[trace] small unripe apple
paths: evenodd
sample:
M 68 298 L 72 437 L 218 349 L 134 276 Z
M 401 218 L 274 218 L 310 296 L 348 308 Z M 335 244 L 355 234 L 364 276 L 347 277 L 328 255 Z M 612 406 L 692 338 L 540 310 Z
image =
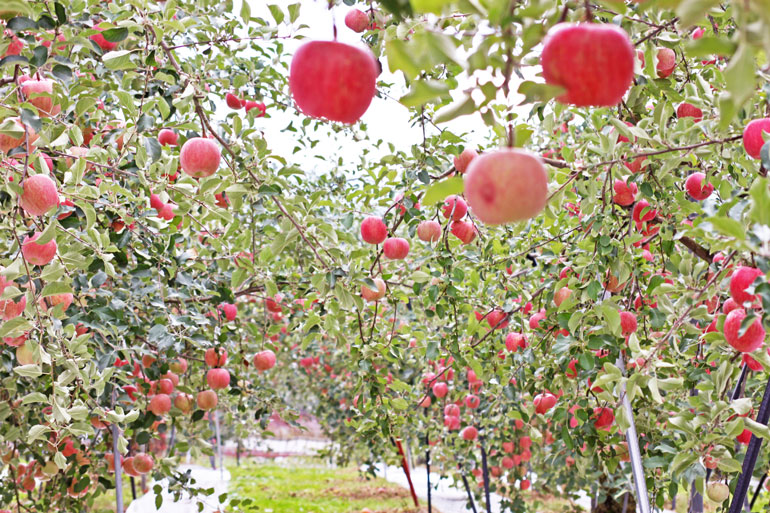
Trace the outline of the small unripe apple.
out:
M 291 62 L 289 81 L 291 94 L 300 110 L 311 117 L 322 118 L 349 124 L 358 121 L 368 108 L 376 92 L 376 79 L 379 73 L 379 67 L 371 51 L 362 49 L 335 41 L 311 41 L 303 45 L 295 52 Z
M 359 9 L 351 9 L 346 15 L 344 21 L 346 26 L 356 33 L 361 33 L 369 26 L 370 22 L 368 15 Z
M 35 242 L 42 234 L 41 232 L 35 232 L 32 237 L 26 236 L 22 244 L 22 254 L 25 260 L 35 265 L 44 266 L 51 262 L 57 253 L 57 244 L 55 238 L 44 244 L 39 244 Z
M 194 137 L 186 141 L 183 145 L 180 154 L 180 163 L 183 171 L 190 176 L 198 178 L 211 176 L 216 172 L 219 166 L 221 157 L 221 152 L 219 146 L 211 139 L 200 137 Z
M 566 92 L 556 99 L 560 102 L 580 106 L 616 106 L 633 83 L 635 50 L 633 45 L 626 32 L 621 28 L 612 24 L 585 24 L 559 23 L 550 30 L 546 37 L 540 59 L 543 70 L 543 75 L 547 83 L 565 88 Z
M 690 196 L 697 201 L 701 201 L 706 199 L 713 193 L 714 185 L 710 183 L 704 185 L 703 183 L 705 179 L 705 174 L 701 172 L 695 172 L 688 176 L 685 183 L 685 188 Z
M 205 390 L 198 393 L 196 400 L 198 407 L 202 410 L 211 410 L 217 407 L 218 402 L 218 398 L 216 394 L 213 390 Z
M 158 141 L 161 145 L 166 146 L 177 146 L 178 142 L 178 134 L 172 130 L 163 128 L 158 135 Z
M 384 242 L 383 247 L 383 253 L 386 258 L 396 260 L 404 259 L 408 255 L 410 247 L 409 243 L 406 239 L 395 237 L 391 237 Z
M 729 488 L 725 483 L 713 481 L 708 484 L 707 487 L 706 492 L 709 499 L 714 502 L 721 503 L 725 501 L 729 496 L 730 492 Z
M 362 240 L 370 244 L 380 244 L 387 238 L 388 232 L 387 227 L 381 218 L 372 216 L 364 219 L 361 224 L 360 231 Z
M 376 292 L 365 285 L 362 285 L 361 294 L 364 299 L 368 301 L 377 301 L 383 298 L 386 292 L 386 285 L 384 281 L 380 278 L 376 278 L 373 280 L 377 288 Z
M 57 188 L 55 183 L 49 176 L 41 174 L 37 174 L 27 178 L 23 184 L 23 190 L 20 203 L 22 207 L 29 215 L 36 216 L 41 216 L 59 205 L 59 197 Z
M 536 216 L 545 206 L 548 191 L 546 171 L 541 159 L 537 156 L 525 150 L 507 148 L 479 156 L 472 161 L 464 177 L 466 197 L 470 208 L 476 217 L 485 224 L 496 225 L 526 220 Z
M 230 373 L 226 369 L 218 368 L 213 368 L 208 371 L 206 375 L 206 379 L 207 383 L 211 389 L 216 390 L 220 390 L 228 387 L 230 383 Z
M 189 414 L 192 410 L 192 398 L 189 394 L 179 393 L 174 400 L 174 406 L 185 414 Z
M 36 359 L 31 349 L 28 345 L 24 344 L 18 347 L 17 347 L 15 352 L 17 360 L 20 365 L 30 365 L 36 363 Z

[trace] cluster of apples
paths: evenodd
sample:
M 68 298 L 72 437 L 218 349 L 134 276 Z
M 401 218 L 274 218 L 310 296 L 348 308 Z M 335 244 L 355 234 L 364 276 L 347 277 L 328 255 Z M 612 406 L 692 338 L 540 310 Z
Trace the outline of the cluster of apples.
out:
M 247 113 L 251 110 L 255 108 L 259 110 L 257 117 L 264 117 L 266 113 L 266 105 L 262 102 L 257 102 L 255 101 L 242 99 L 232 93 L 226 93 L 225 100 L 228 107 L 234 110 L 239 110 L 244 107 Z

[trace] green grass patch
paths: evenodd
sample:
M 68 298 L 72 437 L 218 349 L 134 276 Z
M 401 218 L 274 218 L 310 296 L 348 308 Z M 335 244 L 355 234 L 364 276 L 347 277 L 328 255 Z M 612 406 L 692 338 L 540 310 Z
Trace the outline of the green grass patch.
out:
M 239 467 L 229 466 L 232 477 L 230 497 L 237 500 L 227 510 L 234 512 L 289 513 L 359 513 L 367 509 L 373 513 L 414 513 L 421 510 L 414 508 L 408 491 L 383 479 L 367 479 L 361 476 L 357 470 L 352 468 L 333 469 L 310 463 L 304 465 L 293 462 L 288 466 L 271 463 L 259 463 L 248 460 Z

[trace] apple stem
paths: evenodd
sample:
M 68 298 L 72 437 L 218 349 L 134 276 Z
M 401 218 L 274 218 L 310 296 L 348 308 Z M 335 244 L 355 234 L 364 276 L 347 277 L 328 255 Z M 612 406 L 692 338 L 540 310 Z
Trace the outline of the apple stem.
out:
M 570 6 L 569 2 L 566 2 L 561 14 L 560 19 L 559 17 L 558 23 L 562 23 L 566 21 Z
M 593 22 L 593 15 L 591 7 L 590 0 L 585 0 L 585 20 L 588 22 Z

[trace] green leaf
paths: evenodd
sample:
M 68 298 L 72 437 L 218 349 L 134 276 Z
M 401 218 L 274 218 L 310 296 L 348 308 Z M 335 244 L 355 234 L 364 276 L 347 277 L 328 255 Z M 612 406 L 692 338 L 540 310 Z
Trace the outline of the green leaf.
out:
M 465 94 L 463 98 L 446 106 L 443 107 L 437 111 L 433 119 L 434 123 L 444 123 L 464 115 L 468 115 L 476 112 L 476 104 L 470 94 Z
M 718 231 L 724 235 L 732 237 L 741 241 L 745 240 L 745 232 L 743 226 L 737 221 L 733 219 L 725 217 L 712 217 L 707 221 Z
M 27 4 L 26 0 L 3 0 L 0 4 L 0 17 L 6 18 L 7 17 L 14 14 L 23 15 L 30 17 L 34 16 L 34 13 L 31 7 Z
M 101 32 L 102 36 L 109 42 L 118 43 L 124 40 L 128 37 L 128 29 L 125 27 L 117 27 L 105 30 Z
M 412 7 L 416 13 L 428 13 L 441 14 L 446 7 L 454 2 L 451 0 L 410 0 Z
M 61 294 L 72 293 L 72 289 L 70 285 L 66 283 L 60 282 L 53 282 L 55 283 L 50 283 L 45 286 L 40 294 L 44 297 Z
M 411 80 L 417 77 L 421 71 L 420 67 L 413 58 L 406 43 L 399 39 L 392 39 L 387 41 L 385 47 L 388 65 L 392 73 L 400 69 L 407 78 Z
M 727 88 L 736 107 L 740 108 L 747 99 L 754 94 L 756 79 L 756 70 L 753 53 L 753 49 L 746 43 L 742 43 L 730 61 L 724 72 L 725 80 Z
M 432 80 L 422 81 L 413 81 L 408 93 L 400 99 L 400 102 L 407 107 L 418 107 L 434 99 L 442 96 L 448 94 L 450 88 L 446 83 Z
M 679 18 L 679 26 L 686 30 L 691 26 L 697 23 L 703 19 L 707 11 L 718 4 L 719 0 L 685 0 L 680 3 L 676 9 L 676 13 Z
M 102 59 L 106 68 L 113 70 L 121 70 L 136 69 L 136 64 L 131 61 L 130 57 L 131 55 L 131 51 L 126 50 L 110 51 L 103 55 Z
M 271 3 L 268 7 L 270 11 L 272 16 L 276 22 L 276 24 L 281 24 L 285 17 L 285 15 L 279 6 Z
M 13 368 L 14 372 L 18 374 L 23 377 L 35 378 L 40 376 L 42 374 L 42 370 L 38 364 L 29 364 L 27 365 L 18 366 Z
M 422 205 L 429 206 L 436 204 L 451 195 L 461 194 L 464 189 L 464 183 L 461 177 L 455 176 L 437 182 L 428 187 L 422 200 Z

